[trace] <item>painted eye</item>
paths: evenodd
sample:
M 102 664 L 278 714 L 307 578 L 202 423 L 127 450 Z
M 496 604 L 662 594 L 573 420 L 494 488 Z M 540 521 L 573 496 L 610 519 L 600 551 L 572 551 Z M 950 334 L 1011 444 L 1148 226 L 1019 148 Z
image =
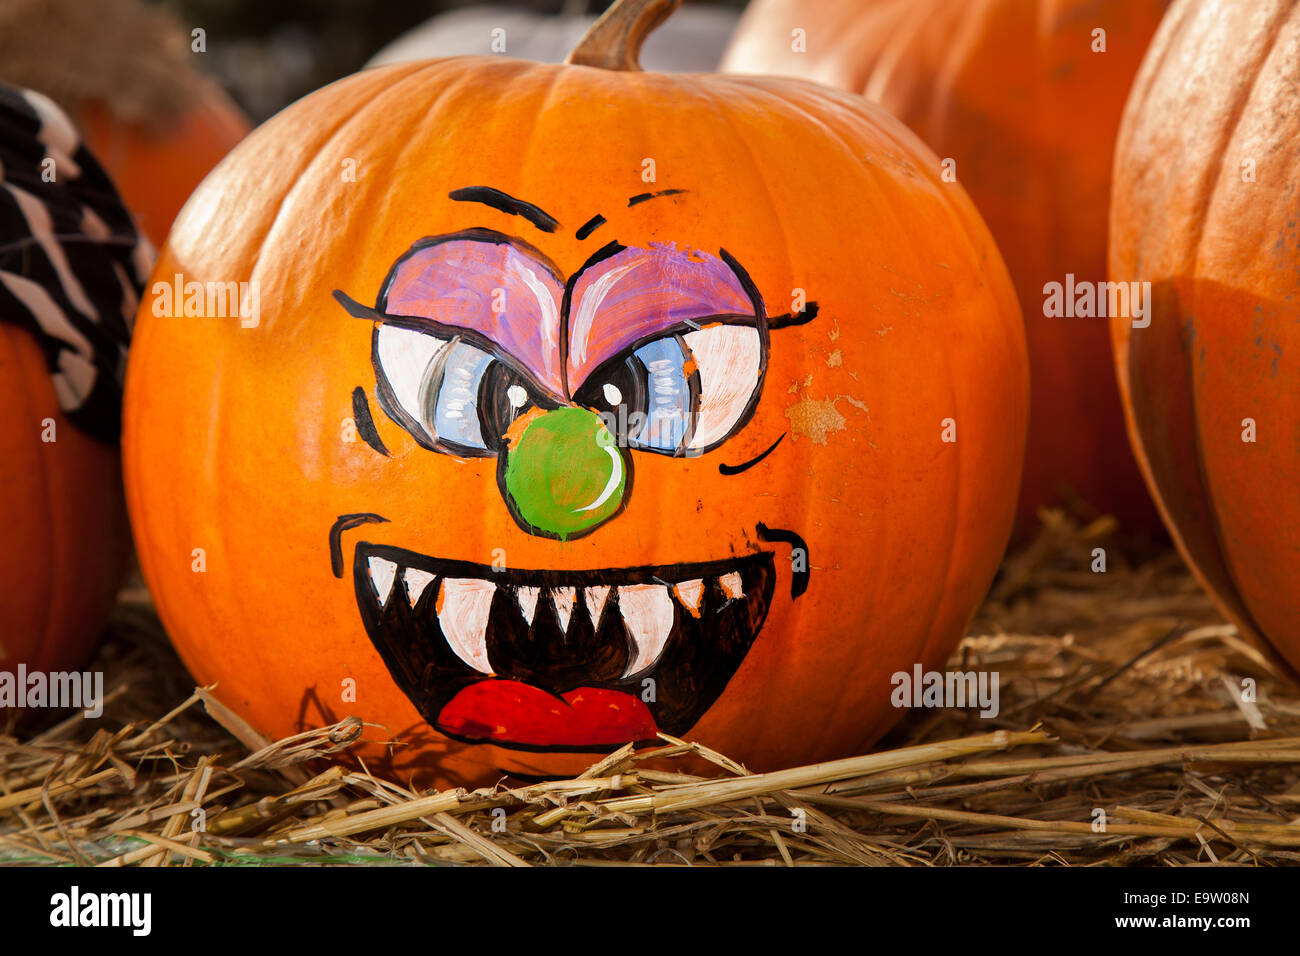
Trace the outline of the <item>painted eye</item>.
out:
M 387 414 L 426 448 L 464 456 L 493 456 L 504 446 L 504 436 L 513 421 L 531 406 L 544 404 L 526 378 L 496 356 L 459 336 L 443 337 L 386 322 L 376 327 L 373 350 L 379 402 Z
M 619 359 L 606 363 L 586 380 L 574 396 L 575 403 L 594 409 L 604 417 L 620 443 L 633 448 L 675 455 L 698 454 L 718 446 L 743 425 L 752 413 L 761 387 L 764 351 L 758 329 L 750 325 L 720 324 L 678 335 L 668 335 L 645 343 Z

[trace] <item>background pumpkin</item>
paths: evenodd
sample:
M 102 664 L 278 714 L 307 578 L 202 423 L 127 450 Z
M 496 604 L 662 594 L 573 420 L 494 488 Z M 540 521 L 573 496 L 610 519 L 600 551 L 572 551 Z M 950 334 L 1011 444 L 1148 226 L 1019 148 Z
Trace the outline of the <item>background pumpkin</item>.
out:
M 1136 80 L 1117 146 L 1111 221 L 1110 277 L 1151 283 L 1156 306 L 1149 328 L 1112 323 L 1118 375 L 1139 460 L 1183 556 L 1245 634 L 1268 637 L 1293 667 L 1300 670 L 1300 498 L 1295 493 L 1300 470 L 1300 305 L 1300 192 L 1300 5 L 1292 0 L 1266 0 L 1250 4 L 1179 2 L 1172 8 Z
M 80 143 L 67 117 L 43 96 L 0 84 L 0 524 L 5 530 L 0 557 L 0 670 L 58 670 L 79 665 L 99 634 L 126 568 L 129 540 L 116 439 L 120 422 L 120 381 L 129 326 L 153 252 L 138 240 L 129 214 L 93 157 Z
M 190 37 L 159 6 L 146 6 L 137 0 L 9 0 L 0 6 L 0 80 L 42 92 L 69 112 L 137 218 L 142 232 L 157 246 L 165 239 L 173 219 L 201 179 L 249 130 L 247 119 L 223 91 L 194 68 Z
M 477 4 L 435 16 L 389 43 L 369 60 L 371 66 L 459 55 L 486 55 L 499 52 L 514 58 L 561 63 L 597 17 L 581 12 L 544 13 L 503 5 Z M 647 39 L 640 58 L 646 69 L 658 71 L 701 72 L 715 69 L 738 18 L 737 11 L 717 6 L 687 3 Z M 499 29 L 506 49 L 494 51 L 492 43 Z
M 1169 0 L 862 0 L 752 0 L 722 62 L 722 70 L 798 76 L 866 94 L 902 120 L 943 158 L 956 159 L 956 178 L 968 190 L 997 241 L 1015 283 L 1025 318 L 1031 369 L 1031 417 L 1018 520 L 1022 530 L 1037 526 L 1036 509 L 1046 504 L 1083 502 L 1135 529 L 1160 527 L 1126 440 L 1104 319 L 1048 317 L 1043 314 L 1045 283 L 1106 278 L 1106 225 L 1113 144 L 1129 85 Z M 1092 53 L 1093 30 L 1105 29 L 1105 53 Z M 795 30 L 802 30 L 807 52 L 792 50 Z
M 988 587 L 1010 530 L 1028 408 L 1023 331 L 1013 290 L 992 240 L 962 189 L 938 183 L 935 156 L 899 123 L 863 99 L 798 81 L 641 73 L 634 68 L 639 39 L 673 3 L 624 3 L 563 67 L 498 58 L 461 58 L 370 69 L 301 99 L 255 131 L 201 187 L 163 248 L 131 352 L 124 425 L 128 497 L 142 568 L 168 631 L 192 673 L 269 736 L 355 712 L 401 740 L 391 757 L 400 768 L 433 763 L 440 781 L 481 782 L 509 773 L 558 773 L 586 767 L 590 756 L 465 743 L 433 731 L 367 638 L 361 620 L 382 584 L 356 551 L 356 587 L 344 576 L 360 537 L 431 556 L 556 574 L 775 553 L 775 585 L 759 638 L 690 735 L 760 768 L 850 753 L 878 738 L 902 712 L 889 704 L 893 672 L 941 666 Z M 772 316 L 771 349 L 751 421 L 716 451 L 682 457 L 634 452 L 635 481 L 621 509 L 570 541 L 529 532 L 504 503 L 492 457 L 437 455 L 390 414 L 373 413 L 377 325 L 347 315 L 336 292 L 388 308 L 391 270 L 452 233 L 482 238 L 484 228 L 523 236 L 570 275 L 611 239 L 642 249 L 696 249 L 676 263 L 689 273 L 723 247 L 743 268 Z M 188 281 L 258 282 L 262 313 L 254 329 L 232 319 L 158 316 L 153 311 L 178 272 Z M 787 543 L 762 544 L 765 529 L 791 528 L 806 539 L 812 575 L 803 594 Z M 497 208 L 457 200 L 458 189 L 485 186 L 541 206 L 539 211 L 475 190 Z M 801 294 L 818 307 L 776 329 Z M 662 272 L 663 313 L 683 274 Z M 402 595 L 390 569 L 379 602 Z M 341 545 L 332 574 L 327 529 Z M 958 440 L 942 441 L 947 418 Z

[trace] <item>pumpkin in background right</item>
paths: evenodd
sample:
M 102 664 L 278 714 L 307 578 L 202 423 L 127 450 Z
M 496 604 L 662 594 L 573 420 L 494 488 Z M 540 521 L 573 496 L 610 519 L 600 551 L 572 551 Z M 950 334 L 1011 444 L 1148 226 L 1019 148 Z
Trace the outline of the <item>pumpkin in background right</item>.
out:
M 1015 283 L 1025 321 L 1031 376 L 1029 437 L 1018 510 L 1018 535 L 1033 531 L 1039 507 L 1066 505 L 1086 516 L 1114 513 L 1124 530 L 1160 532 L 1160 522 L 1128 445 L 1105 317 L 1047 314 L 1045 285 L 1106 280 L 1107 214 L 1114 142 L 1129 87 L 1170 0 L 776 0 L 752 0 L 722 61 L 723 71 L 791 75 L 858 92 L 884 106 L 926 141 L 970 194 L 998 244 Z
M 1109 265 L 1111 280 L 1150 282 L 1155 307 L 1148 327 L 1115 320 L 1111 330 L 1130 434 L 1144 472 L 1179 549 L 1230 619 L 1248 636 L 1267 638 L 1293 668 L 1300 670 L 1300 380 L 1300 1 L 1256 0 L 1246 3 L 1178 1 L 1171 9 L 1140 71 L 1124 115 L 1115 158 Z

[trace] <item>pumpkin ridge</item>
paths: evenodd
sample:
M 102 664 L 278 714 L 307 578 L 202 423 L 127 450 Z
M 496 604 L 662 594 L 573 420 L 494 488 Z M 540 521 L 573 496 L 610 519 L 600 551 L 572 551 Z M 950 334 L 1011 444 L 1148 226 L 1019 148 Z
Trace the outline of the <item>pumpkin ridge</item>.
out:
M 1266 42 L 1262 45 L 1258 56 L 1249 68 L 1250 77 L 1248 82 L 1237 84 L 1236 88 L 1240 94 L 1233 106 L 1230 114 L 1220 128 L 1223 135 L 1210 152 L 1213 157 L 1223 157 L 1236 138 L 1241 121 L 1252 101 L 1259 82 L 1283 31 L 1277 28 L 1291 11 L 1280 5 L 1277 21 L 1270 24 Z M 1189 269 L 1194 275 L 1200 262 L 1200 247 L 1212 208 L 1212 202 L 1222 176 L 1223 164 L 1219 162 L 1209 163 L 1211 175 L 1204 178 L 1205 189 L 1201 192 L 1197 205 L 1199 213 L 1194 220 L 1194 232 L 1188 237 L 1186 256 L 1191 260 L 1180 263 L 1184 270 Z
M 955 113 L 953 105 L 958 78 L 964 70 L 969 69 L 973 55 L 984 40 L 986 25 L 989 21 L 989 12 L 998 0 L 965 0 L 964 19 L 960 19 L 953 45 L 953 54 L 944 60 L 940 66 L 930 104 L 930 126 L 935 131 L 946 129 Z M 1043 45 L 1041 22 L 1032 46 L 1035 57 L 1041 58 Z M 923 12 L 927 9 L 919 2 L 915 7 Z M 919 27 L 924 28 L 924 20 L 918 16 Z M 1039 95 L 1039 86 L 1035 83 L 1035 95 Z
M 463 93 L 465 89 L 473 86 L 471 79 L 467 76 L 453 76 L 450 80 L 439 80 L 439 87 L 427 109 L 412 117 L 411 123 L 407 128 L 403 143 L 390 165 L 392 170 L 402 169 L 421 150 L 420 144 L 438 138 L 432 135 L 422 135 L 427 127 L 439 118 L 444 118 L 444 124 L 436 129 L 439 134 L 450 137 L 453 133 L 444 125 L 448 111 L 443 107 L 447 100 Z M 445 59 L 427 62 L 413 61 L 409 65 L 416 68 L 413 72 L 438 77 L 444 70 Z M 462 122 L 469 122 L 468 117 L 456 116 Z M 357 109 L 364 110 L 367 105 L 363 103 Z
M 553 115 L 555 100 L 562 87 L 566 71 L 562 68 L 549 65 L 542 65 L 530 71 L 549 75 L 549 79 L 539 107 L 533 111 L 531 118 L 532 122 L 527 135 L 520 133 L 520 139 L 525 145 L 525 150 L 520 157 L 516 167 L 516 175 L 521 187 L 524 185 L 522 181 L 532 167 L 532 162 L 540 137 L 535 135 L 543 117 Z M 564 340 L 567 336 L 561 335 L 560 354 L 561 369 L 567 369 L 567 358 L 568 345 Z M 571 228 L 572 224 L 561 223 L 560 228 Z
M 719 92 L 711 85 L 699 87 L 707 92 L 706 97 L 715 113 L 731 132 L 732 137 L 741 147 L 741 152 L 746 158 L 751 171 L 751 178 L 760 188 L 753 192 L 763 198 L 770 218 L 774 223 L 782 220 L 773 190 L 757 159 L 757 154 L 750 140 L 729 114 L 725 104 L 719 98 Z M 785 275 L 793 276 L 794 270 L 789 238 L 781 233 Z M 757 92 L 776 98 L 780 98 L 759 88 Z M 683 80 L 673 80 L 679 87 L 685 84 Z M 843 146 L 843 139 L 836 138 Z
M 967 253 L 967 261 L 982 268 L 989 268 L 988 257 L 980 252 L 978 240 L 988 239 L 989 233 L 972 198 L 960 184 L 948 184 L 938 180 L 931 168 L 915 167 L 924 177 L 945 210 L 956 224 L 960 225 L 960 231 Z M 876 131 L 886 137 L 898 156 L 905 156 L 916 151 L 918 147 L 930 150 L 919 136 L 872 101 L 871 107 L 880 111 L 887 121 L 877 121 Z M 999 256 L 997 261 L 1005 278 L 1004 291 L 1010 289 L 1011 295 L 1003 306 L 1012 305 L 1017 312 L 1021 307 L 1019 298 L 1005 264 Z M 811 91 L 826 100 L 832 91 L 814 87 Z M 957 185 L 956 198 L 952 195 L 952 185 Z
M 324 166 L 326 154 L 350 125 L 365 119 L 365 111 L 371 106 L 371 99 L 353 103 L 351 110 L 316 147 L 314 156 L 308 162 L 300 174 L 278 195 L 276 212 L 269 218 L 270 222 L 254 245 L 253 260 L 247 269 L 248 281 L 254 281 L 261 267 L 262 257 L 277 229 L 282 224 L 286 209 L 300 194 L 313 186 L 318 174 L 317 165 Z M 427 64 L 416 64 L 407 68 L 406 75 L 382 92 L 386 99 L 400 99 L 398 92 L 405 84 L 421 78 Z
M 943 573 L 941 578 L 942 586 L 933 590 L 933 602 L 916 660 L 928 662 L 930 650 L 937 641 L 938 623 L 945 605 L 955 590 L 952 583 L 954 557 L 961 530 L 959 526 L 959 507 L 962 497 L 963 454 L 970 443 L 958 440 L 954 443 L 957 447 L 946 449 L 955 462 L 948 467 L 953 475 L 949 483 L 950 499 L 945 547 L 941 548 Z M 940 378 L 946 383 L 953 416 L 960 422 L 960 411 L 955 377 L 948 351 L 940 348 L 938 356 L 946 371 Z M 987 591 L 988 583 L 977 588 L 982 594 Z M 937 663 L 942 664 L 942 658 Z
M 1293 579 L 1297 511 L 1288 492 L 1298 463 L 1289 438 L 1277 436 L 1278 422 L 1291 431 L 1298 414 L 1294 401 L 1295 197 L 1295 50 L 1300 39 L 1300 7 L 1290 0 L 1268 5 L 1215 5 L 1178 2 L 1159 32 L 1125 113 L 1115 164 L 1117 185 L 1109 216 L 1114 237 L 1109 266 L 1112 279 L 1152 281 L 1157 293 L 1152 328 L 1141 332 L 1118 320 L 1111 325 L 1128 431 L 1147 482 L 1185 562 L 1240 632 L 1294 678 L 1299 664 Z M 1238 184 L 1235 160 L 1256 157 L 1267 172 L 1256 187 L 1243 171 Z M 1263 429 L 1258 446 L 1237 431 L 1240 414 L 1259 418 Z M 1271 372 L 1276 382 L 1269 381 L 1268 346 L 1276 350 Z
M 841 64 L 847 60 L 855 74 L 852 89 L 860 92 L 873 102 L 879 101 L 873 86 L 879 88 L 888 82 L 898 64 L 906 58 L 906 52 L 927 25 L 928 15 L 934 12 L 926 9 L 924 4 L 904 0 L 894 6 L 902 11 L 893 13 L 896 28 L 879 48 L 874 63 L 859 65 L 851 54 L 863 37 L 871 33 L 876 24 L 859 21 L 854 13 L 847 13 L 847 23 L 836 33 L 838 42 L 828 60 L 834 57 L 834 63 Z M 968 7 L 974 9 L 974 2 L 969 2 Z
M 1221 568 L 1225 579 L 1232 587 L 1234 611 L 1246 629 L 1258 635 L 1264 633 L 1244 598 L 1237 570 L 1229 559 L 1215 494 L 1211 482 L 1199 428 L 1193 435 L 1198 481 L 1216 553 L 1209 559 Z M 1279 4 L 1276 18 L 1270 23 L 1266 36 L 1248 70 L 1249 78 L 1234 85 L 1236 97 L 1229 113 L 1219 126 L 1217 142 L 1209 151 L 1213 157 L 1223 157 L 1229 150 L 1282 33 L 1278 26 L 1287 19 L 1291 10 Z M 1212 210 L 1212 201 L 1220 183 L 1224 164 L 1220 161 L 1210 162 L 1192 203 L 1198 212 L 1171 269 L 1173 274 L 1196 275 L 1201 259 L 1200 247 Z M 1177 525 L 1166 511 L 1162 487 L 1147 459 L 1143 439 L 1134 443 L 1135 455 L 1139 457 L 1166 525 L 1177 540 L 1185 557 L 1205 587 L 1213 593 L 1212 579 L 1201 566 L 1201 559 L 1187 546 Z M 1192 419 L 1199 423 L 1195 355 L 1190 349 L 1187 356 L 1188 384 L 1186 399 L 1190 404 Z M 1152 83 L 1159 77 L 1165 56 L 1174 45 L 1171 41 L 1160 52 L 1160 59 L 1150 72 Z M 1169 36 L 1177 36 L 1177 29 L 1196 18 L 1190 13 L 1187 18 L 1172 22 Z M 1141 427 L 1131 409 L 1131 403 L 1126 402 L 1126 418 L 1131 418 L 1140 437 Z M 1146 240 L 1138 244 L 1136 266 L 1142 268 Z M 1129 105 L 1137 115 L 1145 98 L 1131 99 Z M 1194 322 L 1200 311 L 1197 301 L 1191 301 L 1189 310 Z M 1167 177 L 1161 180 L 1161 192 L 1167 193 Z M 1122 155 L 1117 147 L 1116 163 Z M 1126 375 L 1131 395 L 1131 379 Z
M 1175 47 L 1173 40 L 1181 31 L 1193 14 L 1182 15 L 1192 8 L 1175 3 L 1168 8 L 1149 45 L 1147 53 L 1133 81 L 1121 115 L 1111 167 L 1112 197 L 1118 177 L 1121 158 L 1120 140 L 1139 112 L 1141 104 L 1147 100 Z M 1108 244 L 1107 249 L 1108 271 L 1114 230 L 1108 213 Z M 1141 249 L 1135 264 L 1139 273 L 1144 272 Z M 1114 205 L 1112 201 L 1110 213 L 1114 213 Z

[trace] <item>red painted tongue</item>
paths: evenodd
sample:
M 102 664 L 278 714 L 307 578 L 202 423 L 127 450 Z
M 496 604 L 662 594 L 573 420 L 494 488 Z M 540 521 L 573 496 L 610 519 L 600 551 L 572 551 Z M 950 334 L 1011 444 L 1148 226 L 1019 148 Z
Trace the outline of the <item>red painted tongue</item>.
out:
M 464 688 L 443 709 L 435 722 L 438 729 L 460 737 L 551 748 L 605 746 L 655 738 L 657 732 L 655 720 L 644 703 L 634 695 L 608 689 L 582 687 L 564 693 L 561 700 L 535 686 L 512 680 L 487 679 Z

